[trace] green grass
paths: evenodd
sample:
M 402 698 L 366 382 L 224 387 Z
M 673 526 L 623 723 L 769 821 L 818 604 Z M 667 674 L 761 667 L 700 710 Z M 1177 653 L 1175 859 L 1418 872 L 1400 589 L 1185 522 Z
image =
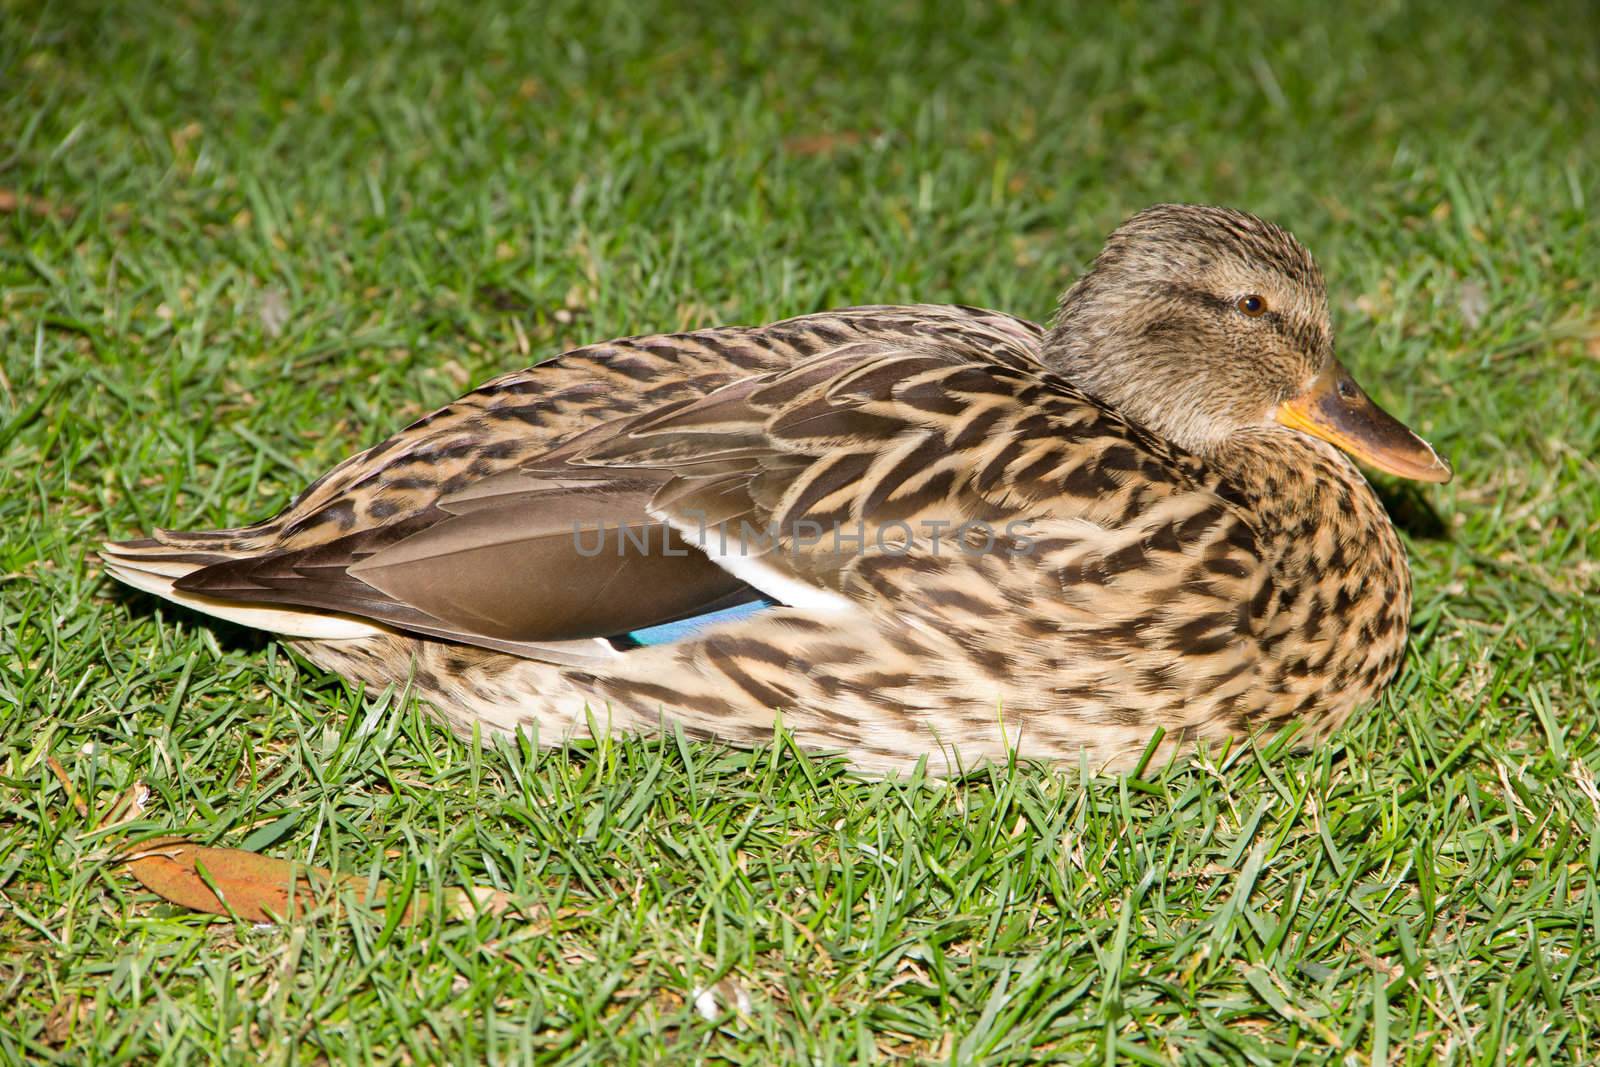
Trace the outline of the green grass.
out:
M 1594 1063 L 1600 1052 L 1600 226 L 1600 18 L 1591 4 L 1374 6 L 1333 15 L 1309 3 L 1255 16 L 1226 4 L 1097 5 L 1069 14 L 1022 2 L 927 13 L 903 2 L 845 16 L 795 2 L 736 18 L 709 6 L 574 1 L 521 12 L 438 3 L 333 15 L 310 3 L 0 3 L 0 188 L 21 198 L 0 228 L 0 1062 L 646 1060 L 838 1063 L 894 1054 L 946 1062 Z M 1343 356 L 1370 390 L 1456 461 L 1453 485 L 1394 494 L 1419 585 L 1411 656 L 1383 703 L 1313 753 L 1236 751 L 1126 779 L 1000 767 L 951 785 L 866 781 L 781 743 L 753 754 L 664 738 L 478 751 L 392 695 L 354 692 L 271 642 L 115 588 L 88 556 L 95 541 L 148 528 L 230 526 L 271 512 L 322 469 L 481 379 L 588 340 L 695 324 L 755 322 L 847 303 L 956 299 L 1041 317 L 1119 219 L 1150 202 L 1182 198 L 1245 206 L 1289 225 L 1317 252 L 1331 280 Z M 400 928 L 361 908 L 273 929 L 182 912 L 138 887 L 113 860 L 123 836 L 174 832 L 426 889 L 470 884 L 507 890 L 516 912 Z M 142 780 L 153 798 L 139 822 L 97 831 L 46 769 L 52 755 L 96 809 Z M 702 1020 L 690 997 L 722 980 L 746 992 L 749 1008 Z

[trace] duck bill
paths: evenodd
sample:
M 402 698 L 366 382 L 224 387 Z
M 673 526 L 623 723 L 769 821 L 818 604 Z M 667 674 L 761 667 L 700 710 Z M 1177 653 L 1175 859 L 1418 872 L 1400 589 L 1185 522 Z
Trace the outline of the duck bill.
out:
M 1369 466 L 1398 477 L 1425 482 L 1442 483 L 1453 477 L 1451 468 L 1429 444 L 1376 404 L 1336 360 L 1302 393 L 1279 405 L 1273 416 L 1277 422 L 1329 442 Z

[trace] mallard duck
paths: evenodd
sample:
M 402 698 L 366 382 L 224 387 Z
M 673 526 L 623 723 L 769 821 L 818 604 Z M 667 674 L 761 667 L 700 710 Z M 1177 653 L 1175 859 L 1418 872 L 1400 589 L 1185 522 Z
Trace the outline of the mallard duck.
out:
M 1451 471 L 1428 444 L 1378 407 L 1335 359 L 1323 275 L 1289 232 L 1249 214 L 1213 207 L 1162 204 L 1130 217 L 1061 300 L 1052 328 L 972 306 L 874 306 L 811 314 L 765 326 L 634 337 L 583 347 L 493 380 L 331 469 L 271 520 L 229 531 L 169 532 L 103 546 L 108 571 L 123 582 L 201 612 L 282 635 L 312 663 L 370 686 L 411 687 L 462 734 L 531 730 L 548 743 L 594 730 L 669 730 L 746 746 L 769 740 L 778 721 L 799 744 L 843 754 L 863 771 L 906 769 L 925 757 L 937 773 L 1015 756 L 1126 769 L 1159 737 L 1157 757 L 1298 721 L 1306 744 L 1326 735 L 1389 683 L 1405 647 L 1412 590 L 1402 542 L 1352 458 L 1398 477 L 1442 483 Z

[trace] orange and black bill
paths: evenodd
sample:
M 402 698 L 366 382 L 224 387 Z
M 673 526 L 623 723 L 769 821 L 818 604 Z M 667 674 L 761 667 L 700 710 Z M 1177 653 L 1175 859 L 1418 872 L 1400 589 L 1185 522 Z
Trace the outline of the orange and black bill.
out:
M 1274 414 L 1276 421 L 1331 443 L 1365 464 L 1398 477 L 1426 482 L 1443 483 L 1453 477 L 1451 468 L 1426 442 L 1376 404 L 1336 360 L 1302 393 L 1279 405 Z

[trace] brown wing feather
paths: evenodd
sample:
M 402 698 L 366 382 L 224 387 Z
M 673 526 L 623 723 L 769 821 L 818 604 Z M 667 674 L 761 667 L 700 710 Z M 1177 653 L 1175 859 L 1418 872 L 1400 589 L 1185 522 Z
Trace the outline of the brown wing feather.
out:
M 518 468 L 587 433 L 610 433 L 641 415 L 649 417 L 701 397 L 729 383 L 784 369 L 844 345 L 875 339 L 893 342 L 948 337 L 991 352 L 994 359 L 1027 364 L 1042 332 L 1040 326 L 1002 313 L 960 306 L 911 305 L 850 308 L 791 319 L 760 327 L 726 327 L 685 333 L 625 338 L 572 350 L 537 365 L 498 377 L 426 416 L 377 445 L 347 459 L 310 485 L 279 515 L 251 526 L 225 531 L 160 531 L 159 539 L 175 548 L 243 555 L 304 548 L 365 529 L 385 526 L 425 511 L 445 497 L 463 493 L 482 480 Z
M 1062 380 L 948 344 L 909 349 L 863 344 L 717 392 L 577 453 L 574 465 L 651 466 L 672 473 L 649 502 L 649 511 L 683 529 L 712 527 L 717 539 L 789 576 L 832 590 L 846 587 L 853 559 L 880 553 L 955 552 L 1040 525 L 1080 529 L 1088 558 L 1102 550 L 1135 553 L 1142 516 L 1164 516 L 1161 500 L 1183 498 L 1196 524 L 1182 530 L 1184 543 L 1209 528 L 1195 516 L 1232 514 L 1218 494 L 1216 480 L 1195 457 L 1175 452 Z M 721 466 L 698 471 L 688 457 L 717 453 L 725 441 L 738 441 Z M 1063 573 L 1070 581 L 1090 581 L 1097 572 L 1089 563 Z M 742 522 L 764 540 L 755 544 Z M 965 523 L 965 541 L 954 540 Z
M 496 493 L 471 496 L 458 505 L 451 499 L 405 523 L 352 535 L 324 545 L 215 564 L 177 580 L 179 590 L 225 599 L 328 609 L 468 643 L 497 647 L 610 636 L 752 598 L 754 594 L 646 512 L 645 505 L 667 474 L 593 471 L 584 481 L 523 477 L 514 489 L 502 483 Z
M 954 346 L 939 359 L 984 358 L 1029 367 L 1037 326 L 972 308 L 853 308 L 755 329 L 627 339 L 584 350 L 489 383 L 330 472 L 273 521 L 230 533 L 162 534 L 175 553 L 191 541 L 230 557 L 175 580 L 175 589 L 222 600 L 338 611 L 420 633 L 535 656 L 549 643 L 620 633 L 751 598 L 754 591 L 686 545 L 650 501 L 682 494 L 684 506 L 702 508 L 719 521 L 765 520 L 816 458 L 781 442 L 786 434 L 817 444 L 833 436 L 862 437 L 867 423 L 893 434 L 894 420 L 821 402 L 821 392 L 861 362 L 936 339 Z M 625 462 L 597 461 L 612 440 L 648 441 L 662 420 L 676 420 L 666 438 Z M 808 428 L 764 424 L 779 410 Z

